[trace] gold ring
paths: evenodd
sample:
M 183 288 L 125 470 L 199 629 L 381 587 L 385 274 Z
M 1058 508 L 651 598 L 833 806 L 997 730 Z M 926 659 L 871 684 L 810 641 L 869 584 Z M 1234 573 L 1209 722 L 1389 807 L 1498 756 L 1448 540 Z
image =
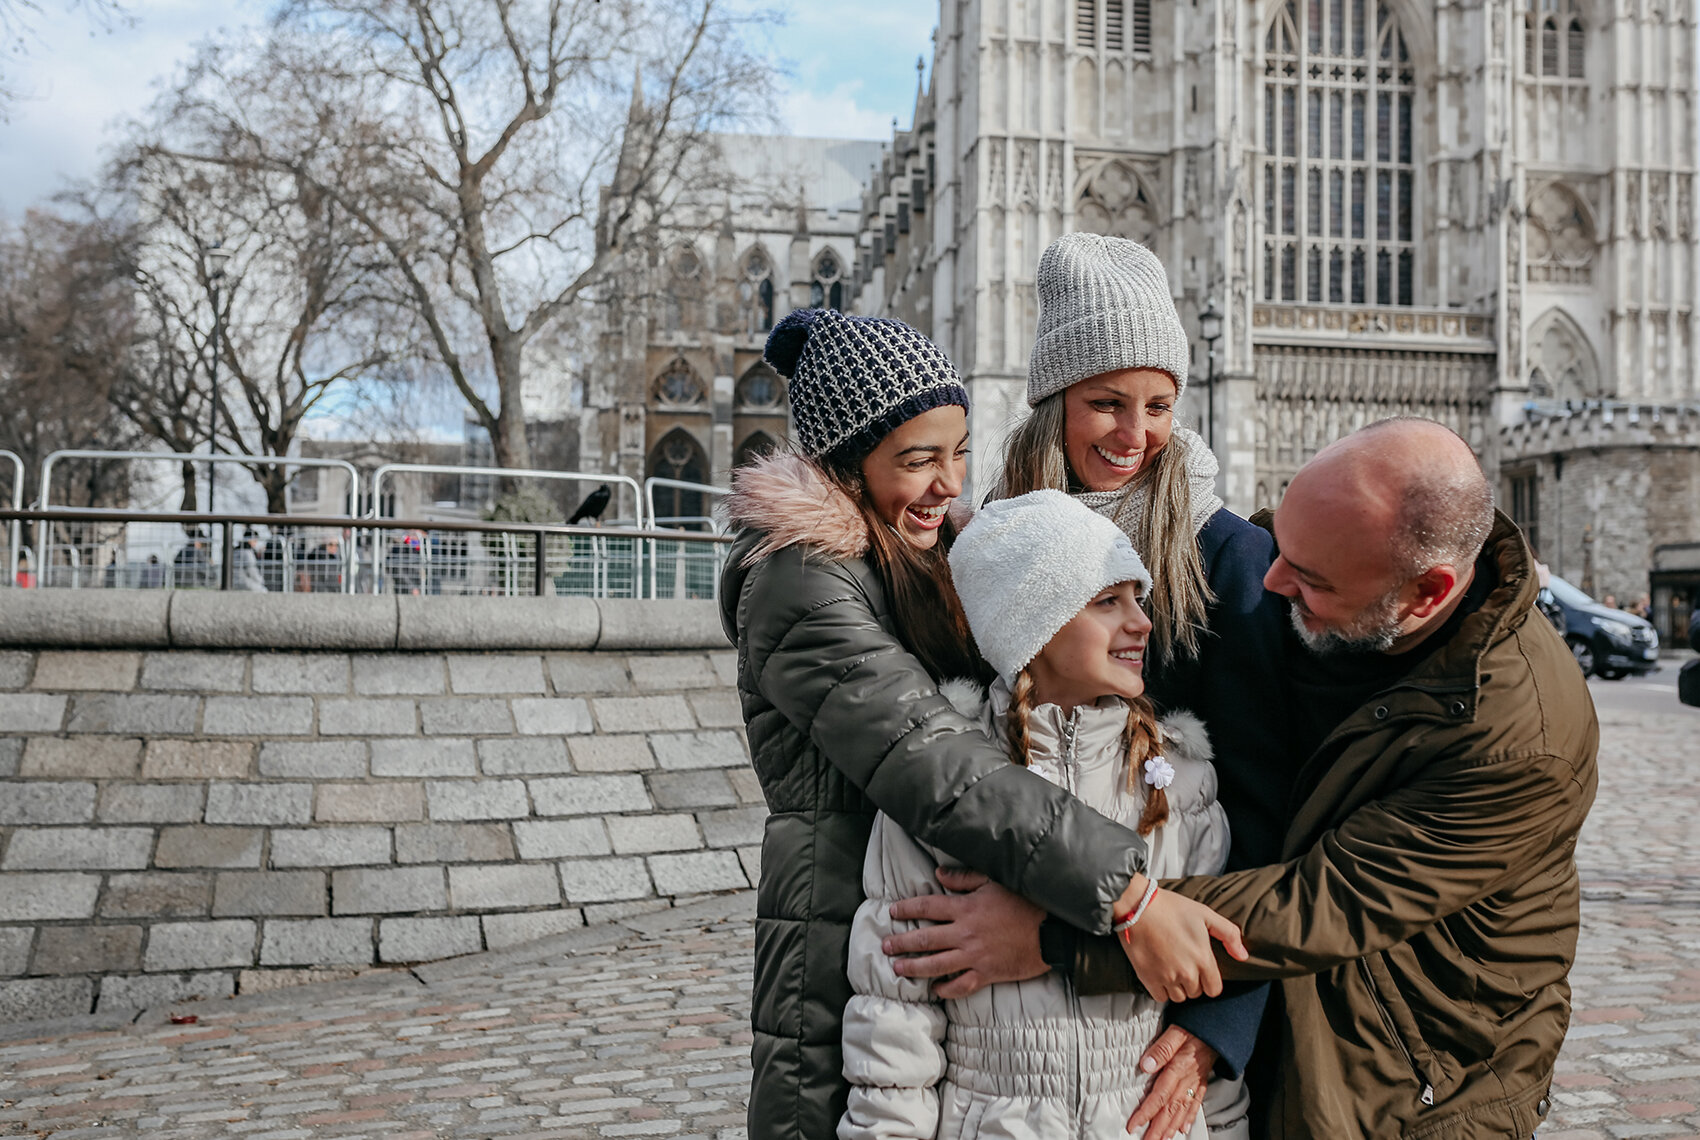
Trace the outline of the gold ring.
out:
M 1190 1100 L 1194 1098 L 1196 1091 L 1196 1087 L 1188 1090 L 1185 1095 L 1186 1099 Z

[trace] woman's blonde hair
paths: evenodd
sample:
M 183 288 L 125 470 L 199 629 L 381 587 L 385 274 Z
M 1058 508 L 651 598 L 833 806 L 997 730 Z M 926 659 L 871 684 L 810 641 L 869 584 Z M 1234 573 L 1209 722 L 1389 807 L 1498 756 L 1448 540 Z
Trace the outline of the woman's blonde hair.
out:
M 1137 520 L 1130 538 L 1152 573 L 1155 583 L 1145 602 L 1153 625 L 1151 640 L 1160 660 L 1196 656 L 1207 625 L 1207 607 L 1214 601 L 1193 527 L 1191 486 L 1186 461 L 1186 441 L 1174 434 L 1139 478 L 1152 484 L 1148 508 Z M 1008 498 L 1045 488 L 1077 494 L 1085 489 L 1067 466 L 1066 447 L 1066 390 L 1044 398 L 1011 433 L 1007 441 L 1003 475 L 991 497 Z
M 1128 716 L 1122 740 L 1127 766 L 1127 788 L 1131 793 L 1142 781 L 1144 761 L 1161 753 L 1155 710 L 1149 698 L 1142 696 L 1128 702 Z M 1014 679 L 1009 707 L 1005 716 L 1005 732 L 1016 763 L 1029 767 L 1031 756 L 1030 718 L 1032 709 L 1034 684 L 1029 669 L 1024 667 Z M 1139 835 L 1146 836 L 1169 818 L 1169 805 L 1165 790 L 1150 786 L 1137 827 Z

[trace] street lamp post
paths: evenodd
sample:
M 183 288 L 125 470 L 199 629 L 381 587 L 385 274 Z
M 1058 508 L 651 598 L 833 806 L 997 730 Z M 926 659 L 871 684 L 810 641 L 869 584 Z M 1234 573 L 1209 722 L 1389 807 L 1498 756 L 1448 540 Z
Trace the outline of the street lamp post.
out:
M 211 386 L 211 418 L 209 426 L 209 454 L 217 454 L 216 441 L 220 411 L 220 392 L 218 380 L 218 363 L 221 344 L 222 314 L 220 303 L 220 285 L 232 252 L 222 247 L 222 242 L 215 242 L 203 252 L 210 291 L 214 320 L 211 350 L 210 380 Z M 213 513 L 216 483 L 216 463 L 209 460 L 208 513 Z
M 1204 311 L 1200 315 L 1201 335 L 1207 346 L 1207 442 L 1213 453 L 1215 448 L 1214 431 L 1216 419 L 1214 409 L 1214 388 L 1216 353 L 1215 345 L 1222 335 L 1222 314 L 1217 310 L 1214 298 L 1206 298 Z

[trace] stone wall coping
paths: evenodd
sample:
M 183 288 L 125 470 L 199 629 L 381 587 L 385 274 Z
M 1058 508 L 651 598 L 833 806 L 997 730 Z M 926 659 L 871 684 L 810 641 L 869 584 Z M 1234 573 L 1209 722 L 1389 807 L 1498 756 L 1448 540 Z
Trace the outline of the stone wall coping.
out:
M 724 649 L 729 646 L 714 601 L 438 596 L 228 593 L 191 591 L 0 589 L 0 646 L 27 648 L 443 651 Z

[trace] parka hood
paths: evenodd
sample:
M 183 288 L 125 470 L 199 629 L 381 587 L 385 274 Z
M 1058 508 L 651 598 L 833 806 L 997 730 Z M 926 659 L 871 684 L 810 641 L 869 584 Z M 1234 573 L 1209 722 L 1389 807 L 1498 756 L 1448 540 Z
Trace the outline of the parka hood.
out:
M 745 568 L 793 544 L 811 546 L 836 561 L 866 555 L 871 541 L 863 511 L 815 465 L 800 456 L 774 453 L 736 471 L 725 507 L 726 517 L 735 529 L 760 531 L 763 535 L 742 557 Z

